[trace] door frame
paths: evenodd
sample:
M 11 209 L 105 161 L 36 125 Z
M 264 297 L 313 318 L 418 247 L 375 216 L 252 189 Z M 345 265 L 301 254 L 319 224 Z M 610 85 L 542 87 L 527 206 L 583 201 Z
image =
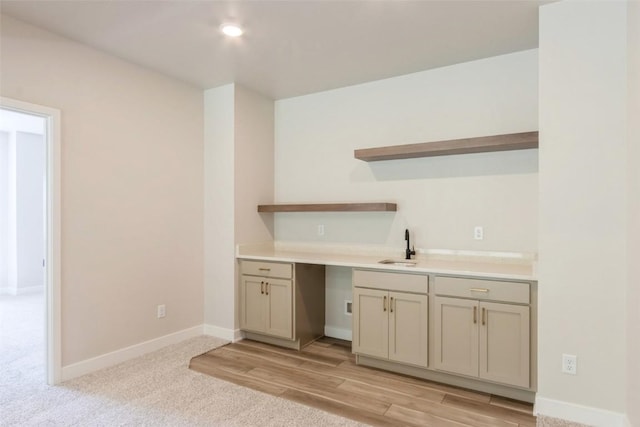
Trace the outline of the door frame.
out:
M 0 96 L 0 107 L 13 111 L 41 117 L 45 119 L 46 149 L 46 237 L 46 246 L 45 250 L 46 258 L 45 268 L 46 272 L 45 297 L 45 350 L 46 380 L 49 385 L 58 384 L 61 380 L 62 367 L 61 346 L 61 205 L 60 201 L 61 185 L 61 152 L 60 148 L 61 138 L 61 112 L 57 109 Z

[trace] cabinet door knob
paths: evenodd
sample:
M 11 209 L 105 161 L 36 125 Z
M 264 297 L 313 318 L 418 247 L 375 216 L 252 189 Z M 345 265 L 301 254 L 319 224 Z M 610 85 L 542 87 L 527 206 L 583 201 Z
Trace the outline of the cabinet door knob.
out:
M 481 315 L 482 319 L 482 325 L 485 325 L 485 312 L 486 310 L 483 306 Z
M 390 297 L 390 305 L 389 303 L 390 312 L 393 312 L 393 308 L 394 298 L 392 297 Z
M 477 308 L 475 305 L 473 308 L 473 323 L 476 324 L 477 322 Z
M 387 298 L 385 295 L 383 298 L 383 311 L 385 311 L 386 313 L 387 307 Z
M 264 281 L 261 281 L 261 294 L 264 294 Z
M 269 283 L 267 282 L 265 282 L 265 291 L 266 295 L 269 295 Z

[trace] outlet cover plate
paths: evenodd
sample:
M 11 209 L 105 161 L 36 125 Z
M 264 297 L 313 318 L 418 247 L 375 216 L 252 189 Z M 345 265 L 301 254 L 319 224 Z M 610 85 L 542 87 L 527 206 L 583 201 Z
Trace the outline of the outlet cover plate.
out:
M 577 375 L 577 355 L 562 354 L 562 372 L 572 375 Z
M 482 226 L 478 226 L 474 227 L 474 239 L 477 240 L 483 240 L 484 235 L 484 231 Z

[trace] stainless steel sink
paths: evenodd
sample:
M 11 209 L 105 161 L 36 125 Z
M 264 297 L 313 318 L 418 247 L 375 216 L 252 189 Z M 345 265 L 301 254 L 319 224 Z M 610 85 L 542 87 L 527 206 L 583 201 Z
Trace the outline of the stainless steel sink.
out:
M 381 264 L 400 266 L 411 267 L 415 266 L 417 262 L 412 260 L 401 260 L 385 259 L 378 262 Z

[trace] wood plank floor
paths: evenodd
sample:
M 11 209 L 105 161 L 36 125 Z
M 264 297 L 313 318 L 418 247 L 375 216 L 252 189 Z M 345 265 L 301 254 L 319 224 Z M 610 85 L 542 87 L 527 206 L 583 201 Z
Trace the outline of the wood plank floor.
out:
M 486 394 L 379 370 L 356 365 L 349 342 L 324 337 L 299 352 L 247 340 L 227 345 L 193 358 L 190 363 L 190 369 L 227 381 L 291 400 L 364 423 L 377 426 L 419 426 L 526 427 L 535 427 L 536 419 L 532 414 L 532 405 Z

